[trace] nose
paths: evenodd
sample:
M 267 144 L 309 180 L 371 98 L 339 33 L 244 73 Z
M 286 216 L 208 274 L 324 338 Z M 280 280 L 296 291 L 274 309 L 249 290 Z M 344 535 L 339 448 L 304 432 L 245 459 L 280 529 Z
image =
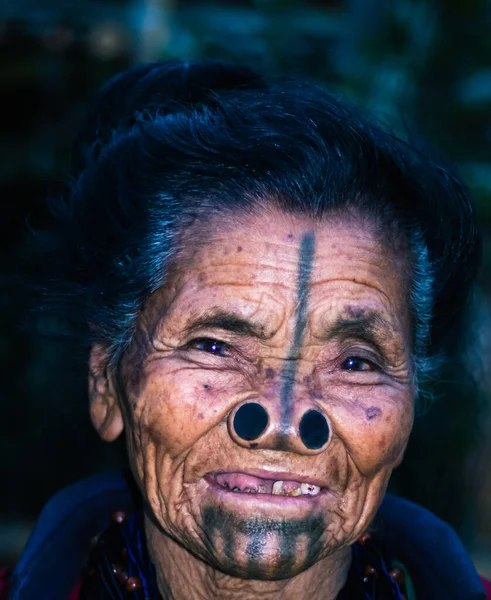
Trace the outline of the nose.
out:
M 320 407 L 311 405 L 305 406 L 301 403 L 294 412 L 290 421 L 286 426 L 282 421 L 281 414 L 276 405 L 246 400 L 231 411 L 228 420 L 228 428 L 230 436 L 238 445 L 249 448 L 258 448 L 296 452 L 306 454 L 316 454 L 323 451 L 327 446 L 331 437 L 328 419 Z
M 312 450 L 322 449 L 328 442 L 330 433 L 328 423 L 326 417 L 319 411 L 314 409 L 310 409 L 305 412 L 300 421 L 299 426 L 299 432 L 300 438 L 306 447 Z
M 261 436 L 266 429 L 269 421 L 267 410 L 261 404 L 254 402 L 249 402 L 240 406 L 234 415 L 232 428 L 234 432 L 239 439 L 247 441 L 251 441 L 256 439 Z

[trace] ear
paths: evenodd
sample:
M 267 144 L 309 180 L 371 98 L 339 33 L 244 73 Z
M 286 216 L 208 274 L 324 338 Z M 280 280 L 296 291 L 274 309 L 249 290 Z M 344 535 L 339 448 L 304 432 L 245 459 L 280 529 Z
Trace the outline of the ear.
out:
M 95 344 L 91 350 L 89 360 L 89 384 L 90 416 L 93 424 L 96 430 L 104 441 L 110 442 L 115 440 L 123 431 L 124 425 L 122 413 L 118 397 L 114 383 L 108 369 L 108 357 L 106 349 L 99 344 Z

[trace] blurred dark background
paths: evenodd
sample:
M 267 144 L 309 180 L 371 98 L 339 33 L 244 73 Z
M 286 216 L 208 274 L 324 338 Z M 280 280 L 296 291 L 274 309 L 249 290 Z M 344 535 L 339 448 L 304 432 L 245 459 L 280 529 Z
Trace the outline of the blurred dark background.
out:
M 454 339 L 455 358 L 434 388 L 437 398 L 426 415 L 418 418 L 404 465 L 395 474 L 391 489 L 427 507 L 458 529 L 481 572 L 491 578 L 491 338 L 489 310 L 491 279 L 491 0 L 212 0 L 4 0 L 0 5 L 0 200 L 0 269 L 6 273 L 22 263 L 29 251 L 26 241 L 31 224 L 41 226 L 47 217 L 42 200 L 61 191 L 68 175 L 72 144 L 84 109 L 93 92 L 109 77 L 132 64 L 168 58 L 218 57 L 243 61 L 272 74 L 294 74 L 327 83 L 372 110 L 402 133 L 407 129 L 427 139 L 457 166 L 476 197 L 484 239 L 484 263 L 466 334 L 470 341 L 470 351 L 461 336 Z M 0 291 L 0 450 L 2 459 L 0 463 L 0 561 L 15 560 L 43 503 L 58 489 L 92 473 L 120 464 L 124 448 L 99 442 L 90 426 L 87 408 L 85 359 L 62 344 L 45 341 L 33 328 L 19 328 L 19 306 L 24 304 L 16 289 Z

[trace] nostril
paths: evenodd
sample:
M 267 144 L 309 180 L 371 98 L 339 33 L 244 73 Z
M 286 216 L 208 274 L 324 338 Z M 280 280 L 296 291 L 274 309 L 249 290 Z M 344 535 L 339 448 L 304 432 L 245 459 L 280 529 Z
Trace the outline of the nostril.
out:
M 310 410 L 305 413 L 300 422 L 299 429 L 300 436 L 305 446 L 310 449 L 318 449 L 325 445 L 329 438 L 329 427 L 326 418 L 318 411 L 314 410 Z
M 233 422 L 233 426 L 236 433 L 239 437 L 245 440 L 253 440 L 259 437 L 266 429 L 268 422 L 268 414 L 264 408 L 258 403 L 247 403 L 240 407 L 235 414 Z

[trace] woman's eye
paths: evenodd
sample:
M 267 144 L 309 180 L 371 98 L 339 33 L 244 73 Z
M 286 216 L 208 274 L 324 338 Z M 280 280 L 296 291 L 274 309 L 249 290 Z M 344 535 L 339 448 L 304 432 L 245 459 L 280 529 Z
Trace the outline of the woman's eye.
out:
M 189 345 L 189 347 L 218 356 L 225 356 L 227 348 L 227 344 L 213 339 L 203 338 L 204 339 L 193 340 Z
M 372 362 L 366 359 L 358 357 L 348 357 L 341 365 L 341 370 L 354 371 L 374 371 L 378 370 L 377 366 Z

